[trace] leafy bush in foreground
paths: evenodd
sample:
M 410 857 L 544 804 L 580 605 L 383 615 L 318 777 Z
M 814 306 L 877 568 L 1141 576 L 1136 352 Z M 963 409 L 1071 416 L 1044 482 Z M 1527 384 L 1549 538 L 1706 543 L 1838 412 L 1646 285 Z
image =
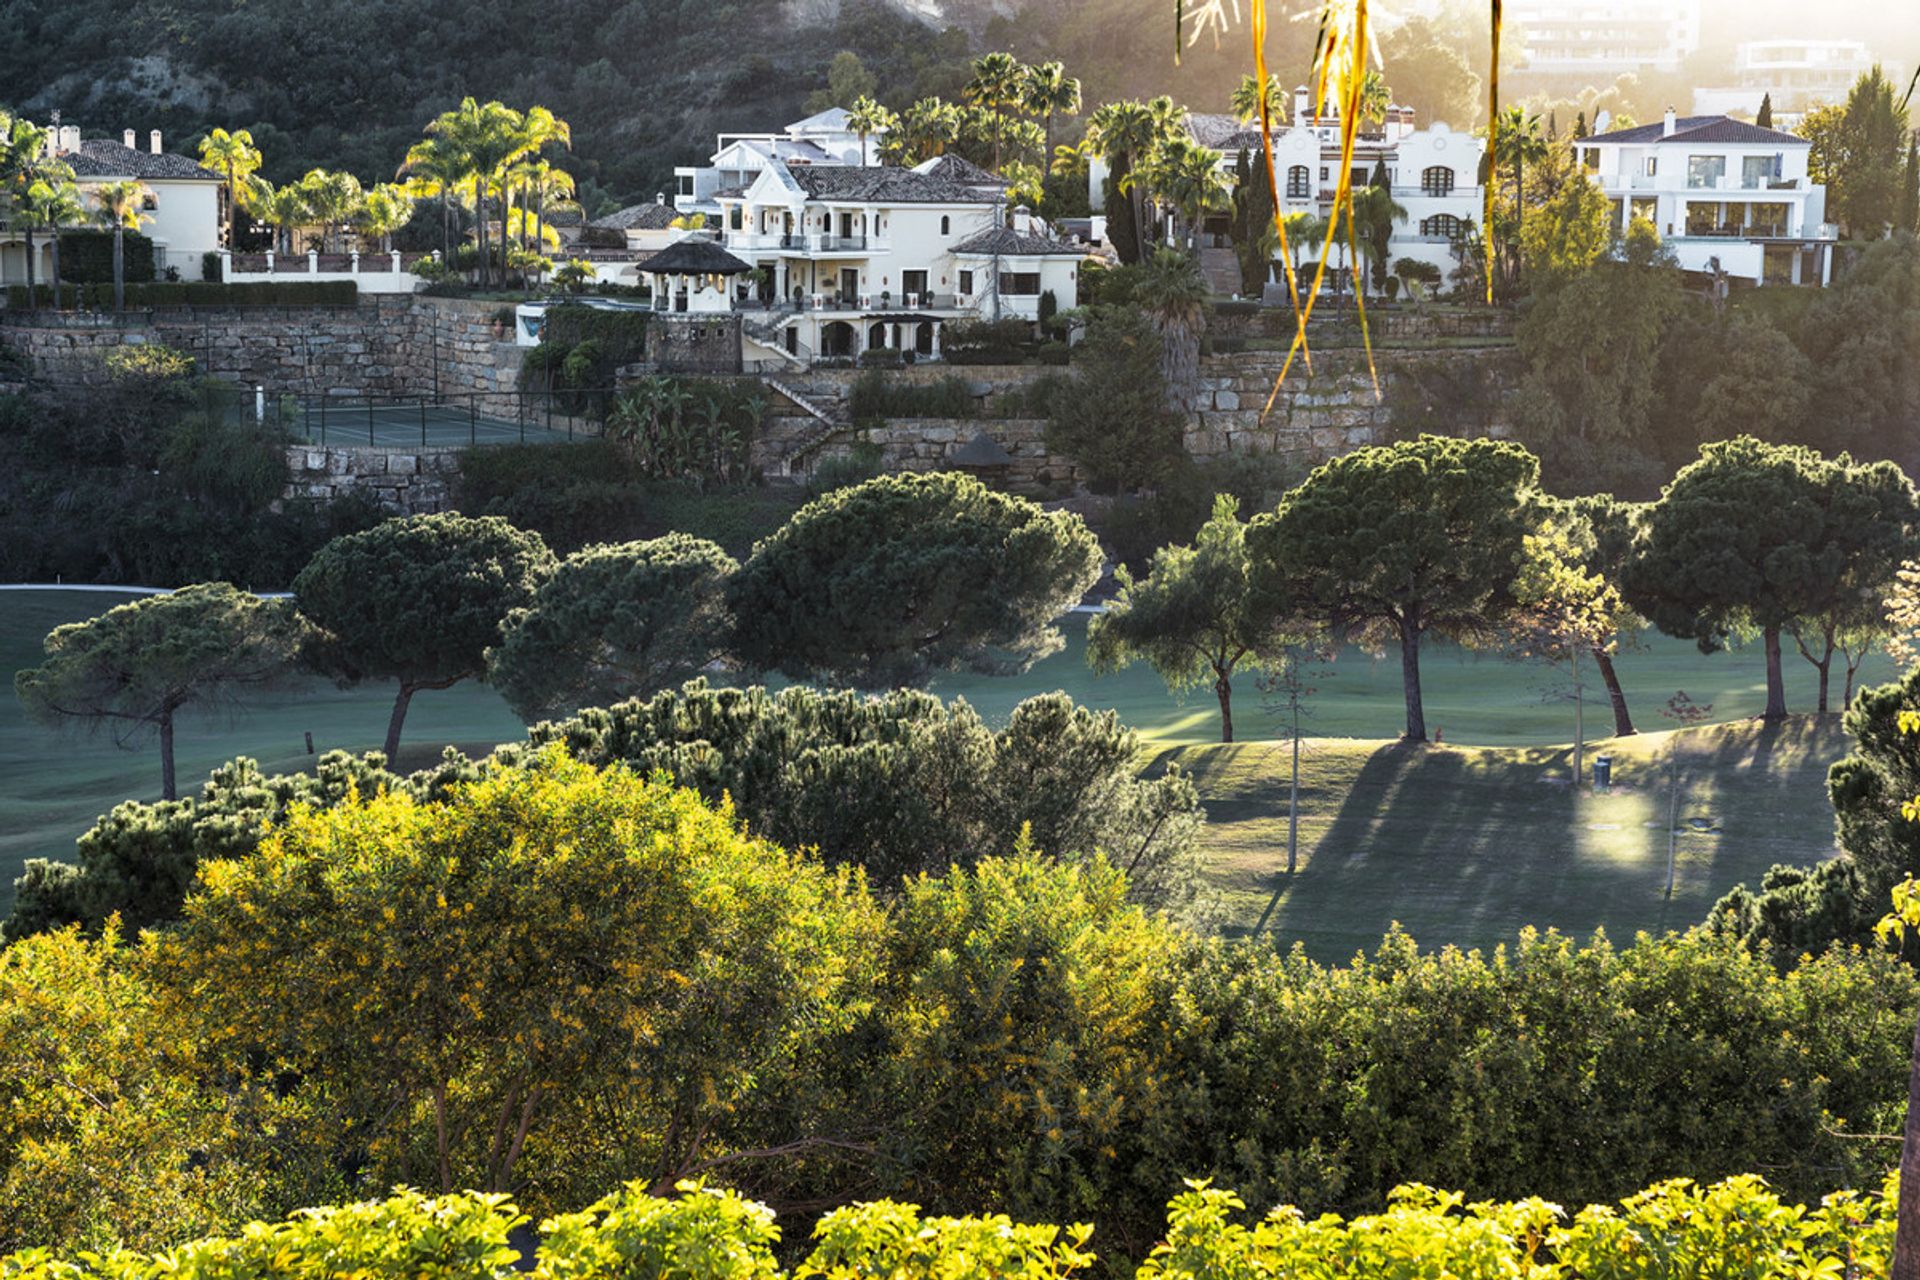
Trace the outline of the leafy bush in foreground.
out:
M 1760 1178 L 1744 1174 L 1707 1187 L 1682 1178 L 1656 1184 L 1616 1205 L 1592 1205 L 1574 1214 L 1541 1199 L 1466 1204 L 1462 1196 L 1413 1183 L 1395 1189 L 1384 1212 L 1344 1221 L 1333 1214 L 1311 1219 L 1288 1206 L 1248 1223 L 1239 1197 L 1196 1181 L 1169 1203 L 1165 1234 L 1135 1271 L 1135 1280 L 1225 1280 L 1232 1277 L 1309 1276 L 1340 1278 L 1447 1276 L 1462 1280 L 1568 1280 L 1597 1277 L 1672 1280 L 1837 1276 L 1866 1280 L 1887 1275 L 1892 1247 L 1894 1187 L 1875 1193 L 1839 1192 L 1812 1208 L 1784 1203 Z M 530 1273 L 538 1280 L 853 1280 L 857 1277 L 961 1276 L 1056 1280 L 1087 1272 L 1101 1260 L 1092 1227 L 1017 1223 L 999 1214 L 959 1217 L 926 1216 L 917 1205 L 887 1200 L 846 1205 L 821 1217 L 812 1232 L 813 1249 L 789 1270 L 775 1256 L 782 1235 L 771 1209 L 733 1193 L 683 1181 L 675 1198 L 660 1198 L 633 1182 L 582 1211 L 546 1220 Z M 307 1210 L 284 1222 L 252 1225 L 237 1236 L 200 1240 L 162 1256 L 116 1253 L 67 1262 L 41 1249 L 0 1259 L 0 1276 L 10 1280 L 214 1280 L 268 1274 L 287 1280 L 509 1280 L 523 1256 L 509 1242 L 509 1231 L 527 1221 L 506 1196 L 468 1192 L 432 1198 L 404 1188 L 386 1200 Z M 1108 1256 L 1107 1272 L 1125 1274 L 1124 1259 Z

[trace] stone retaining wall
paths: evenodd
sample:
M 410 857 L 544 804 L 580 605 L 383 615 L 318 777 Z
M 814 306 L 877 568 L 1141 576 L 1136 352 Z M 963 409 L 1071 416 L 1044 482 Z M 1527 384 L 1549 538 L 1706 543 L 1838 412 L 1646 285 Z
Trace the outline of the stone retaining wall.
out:
M 1506 309 L 1446 304 L 1381 304 L 1370 301 L 1367 308 L 1368 332 L 1375 345 L 1400 341 L 1469 340 L 1505 341 L 1512 339 L 1515 315 Z M 1295 331 L 1295 316 L 1288 306 L 1250 308 L 1244 304 L 1228 304 L 1224 310 L 1217 308 L 1209 314 L 1206 332 L 1212 338 L 1238 338 L 1261 337 L 1290 339 Z M 1357 311 L 1350 305 L 1335 309 L 1321 303 L 1309 323 L 1309 340 L 1322 346 L 1359 345 L 1361 341 Z
M 39 375 L 55 381 L 83 381 L 96 375 L 105 352 L 123 345 L 157 342 L 191 353 L 208 373 L 249 386 L 264 386 L 272 395 L 482 395 L 514 390 L 525 349 L 515 346 L 510 327 L 502 337 L 492 323 L 500 304 L 424 297 L 366 296 L 354 307 L 166 308 L 119 317 L 106 326 L 94 318 L 74 316 L 66 324 L 45 315 L 0 313 L 0 342 L 26 355 Z
M 1230 454 L 1289 452 L 1315 463 L 1359 447 L 1386 442 L 1390 435 L 1389 394 L 1395 381 L 1420 365 L 1483 361 L 1500 387 L 1511 376 L 1506 350 L 1497 349 L 1376 353 L 1379 393 L 1361 355 L 1347 351 L 1319 353 L 1310 375 L 1297 360 L 1263 420 L 1261 412 L 1285 362 L 1284 353 L 1249 353 L 1209 357 L 1202 362 L 1202 403 L 1184 433 L 1187 452 L 1202 460 Z M 1442 429 L 1497 436 L 1507 435 L 1511 426 L 1498 393 L 1484 421 L 1435 424 Z
M 452 485 L 458 474 L 460 449 L 435 449 L 407 453 L 361 448 L 299 445 L 288 448 L 289 481 L 286 498 L 328 501 L 351 496 L 368 497 L 398 515 L 431 514 L 449 509 Z
M 1051 497 L 1073 490 L 1080 478 L 1072 460 L 1049 452 L 1044 442 L 1045 420 L 1021 418 L 1017 419 L 899 419 L 862 431 L 849 431 L 822 448 L 813 465 L 824 459 L 849 457 L 860 443 L 879 447 L 881 467 L 888 471 L 932 471 L 946 469 L 950 457 L 984 432 L 1012 456 L 1012 460 L 1000 471 L 983 474 L 983 478 L 1012 492 L 1028 496 Z

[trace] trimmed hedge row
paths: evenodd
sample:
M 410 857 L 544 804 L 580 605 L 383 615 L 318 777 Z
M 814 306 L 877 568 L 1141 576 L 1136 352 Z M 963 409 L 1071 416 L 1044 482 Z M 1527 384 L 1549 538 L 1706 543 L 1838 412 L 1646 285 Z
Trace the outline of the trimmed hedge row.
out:
M 59 233 L 61 279 L 69 283 L 111 283 L 113 279 L 114 234 L 111 230 L 67 229 Z M 134 231 L 123 231 L 123 277 L 128 283 L 153 281 L 156 273 L 153 241 L 145 235 Z
M 356 306 L 359 288 L 354 281 L 278 281 L 241 284 L 210 282 L 169 282 L 129 283 L 124 290 L 127 307 L 147 308 L 189 305 L 215 307 L 278 306 Z M 62 303 L 79 309 L 102 310 L 113 307 L 113 285 L 107 282 L 62 286 Z M 7 306 L 22 309 L 30 304 L 25 285 L 12 285 L 7 288 Z M 53 305 L 53 288 L 40 284 L 35 291 L 40 306 Z
M 1591 1206 L 1573 1215 L 1541 1199 L 1463 1205 L 1461 1196 L 1414 1184 L 1396 1189 L 1385 1212 L 1344 1221 L 1333 1215 L 1311 1219 L 1285 1206 L 1250 1224 L 1237 1195 L 1194 1182 L 1170 1203 L 1166 1232 L 1134 1271 L 1135 1280 L 1201 1280 L 1266 1276 L 1375 1277 L 1450 1276 L 1476 1280 L 1575 1280 L 1584 1276 L 1703 1280 L 1731 1275 L 1758 1277 L 1885 1276 L 1894 1236 L 1893 1183 L 1877 1194 L 1837 1193 L 1816 1207 L 1786 1205 L 1757 1176 L 1743 1175 L 1706 1187 L 1681 1178 L 1658 1184 L 1615 1206 Z M 923 1215 L 918 1206 L 886 1200 L 846 1205 L 816 1222 L 812 1250 L 789 1271 L 775 1254 L 783 1236 L 771 1208 L 731 1192 L 682 1181 L 667 1199 L 636 1180 L 585 1209 L 546 1220 L 528 1272 L 537 1280 L 851 1280 L 856 1277 L 992 1276 L 1008 1280 L 1059 1280 L 1096 1273 L 1091 1226 L 1015 1223 L 1002 1214 L 949 1217 Z M 154 1256 L 121 1250 L 65 1262 L 40 1249 L 0 1259 L 4 1280 L 230 1280 L 234 1277 L 328 1280 L 348 1274 L 365 1280 L 512 1280 L 523 1257 L 509 1234 L 529 1221 L 504 1195 L 467 1192 L 434 1197 L 404 1188 L 388 1199 L 319 1209 Z M 1115 1257 L 1103 1269 L 1117 1275 L 1128 1269 Z

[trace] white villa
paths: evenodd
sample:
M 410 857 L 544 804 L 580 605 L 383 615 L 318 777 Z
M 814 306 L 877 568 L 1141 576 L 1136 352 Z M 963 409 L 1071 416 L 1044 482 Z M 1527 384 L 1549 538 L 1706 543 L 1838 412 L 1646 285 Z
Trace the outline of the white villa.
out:
M 937 161 L 913 170 L 894 166 L 790 165 L 775 158 L 744 187 L 716 192 L 718 241 L 687 235 L 639 264 L 640 275 L 652 285 L 655 309 L 676 313 L 741 313 L 746 365 L 810 364 L 817 357 L 848 358 L 876 349 L 899 350 L 923 359 L 939 358 L 943 326 L 958 319 L 1039 319 L 1042 298 L 1050 292 L 1060 310 L 1075 306 L 1081 250 L 1049 237 L 1023 209 L 1005 213 L 1003 192 L 936 175 Z
M 778 133 L 735 133 L 718 135 L 716 148 L 706 165 L 677 167 L 673 208 L 680 214 L 706 213 L 711 219 L 720 212 L 717 196 L 722 192 L 743 190 L 767 167 L 776 163 L 791 169 L 807 167 L 865 166 L 877 163 L 881 135 L 870 135 L 864 140 L 847 128 L 848 112 L 836 107 L 788 124 Z
M 1484 141 L 1438 122 L 1421 129 L 1411 108 L 1391 106 L 1381 124 L 1359 132 L 1351 164 L 1353 186 L 1367 186 L 1377 165 L 1384 164 L 1393 199 L 1407 210 L 1407 220 L 1393 229 L 1390 246 L 1391 259 L 1406 257 L 1430 263 L 1446 274 L 1457 265 L 1453 248 L 1463 233 L 1480 221 L 1484 195 L 1478 177 Z M 1272 139 L 1276 199 L 1282 216 L 1305 212 L 1323 218 L 1331 211 L 1341 158 L 1340 124 L 1336 105 L 1328 104 L 1317 119 L 1312 115 L 1310 90 L 1303 85 L 1294 91 L 1293 125 L 1275 128 Z M 1241 149 L 1260 164 L 1260 131 L 1229 115 L 1190 114 L 1186 126 L 1194 140 L 1221 153 L 1221 167 L 1230 172 Z M 1107 166 L 1096 156 L 1089 167 L 1090 197 L 1096 210 L 1104 204 Z M 1224 246 L 1228 218 L 1220 214 L 1204 229 L 1208 242 Z M 1343 242 L 1332 265 L 1347 266 Z
M 1578 160 L 1611 199 L 1622 231 L 1635 216 L 1652 221 L 1683 269 L 1756 285 L 1828 283 L 1836 228 L 1824 222 L 1825 189 L 1808 178 L 1809 141 L 1721 116 L 1676 117 L 1670 109 L 1662 122 L 1593 136 L 1574 143 Z
M 222 177 L 186 157 L 164 151 L 161 131 L 151 130 L 143 150 L 134 130 L 125 130 L 121 141 L 81 138 L 78 126 L 55 124 L 50 130 L 49 151 L 72 168 L 83 197 L 104 184 L 136 178 L 152 191 L 142 232 L 154 241 L 155 275 L 163 277 L 170 268 L 185 280 L 201 279 L 204 255 L 220 248 Z M 26 283 L 26 236 L 20 226 L 0 224 L 0 284 Z M 44 230 L 34 234 L 35 279 L 44 283 L 52 279 L 52 247 Z

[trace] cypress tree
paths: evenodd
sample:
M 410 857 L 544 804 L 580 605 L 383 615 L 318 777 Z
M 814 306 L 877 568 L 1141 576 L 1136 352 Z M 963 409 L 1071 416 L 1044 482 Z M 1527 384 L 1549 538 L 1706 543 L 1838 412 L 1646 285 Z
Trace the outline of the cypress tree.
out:
M 1765 93 L 1758 110 L 1754 122 L 1757 127 L 1770 129 L 1773 127 L 1771 98 L 1769 93 Z

